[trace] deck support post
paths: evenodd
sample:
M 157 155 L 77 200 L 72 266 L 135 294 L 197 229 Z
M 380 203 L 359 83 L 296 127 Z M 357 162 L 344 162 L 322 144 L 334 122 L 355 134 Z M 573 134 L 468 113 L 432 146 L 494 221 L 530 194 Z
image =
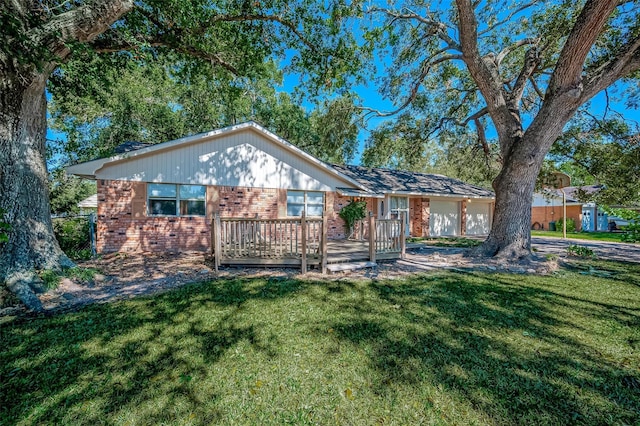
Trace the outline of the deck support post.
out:
M 216 274 L 218 273 L 220 264 L 221 250 L 221 244 L 220 240 L 221 236 L 220 218 L 218 213 L 214 213 L 211 223 L 211 251 L 213 258 L 214 266 L 214 270 Z
M 328 240 L 327 242 L 328 234 L 328 222 L 327 211 L 324 211 L 322 221 L 321 240 L 320 245 L 321 243 L 321 274 L 327 274 L 328 250 Z
M 305 214 L 304 209 L 301 216 L 301 271 L 303 274 L 307 272 L 307 227 Z
M 376 262 L 376 228 L 375 219 L 373 213 L 369 211 L 369 240 L 368 238 L 369 246 L 369 258 L 371 262 Z
M 406 234 L 405 236 L 406 222 L 407 218 L 406 217 L 406 212 L 401 212 L 401 220 L 400 241 L 400 258 L 403 259 L 405 258 L 406 248 Z

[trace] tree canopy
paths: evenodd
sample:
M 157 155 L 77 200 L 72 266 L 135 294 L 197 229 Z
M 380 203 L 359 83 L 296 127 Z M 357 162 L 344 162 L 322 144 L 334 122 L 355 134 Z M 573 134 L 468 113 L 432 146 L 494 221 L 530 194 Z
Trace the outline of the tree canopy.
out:
M 632 83 L 629 88 L 637 88 L 640 65 L 640 25 L 638 1 L 599 0 L 546 2 L 481 1 L 459 0 L 449 4 L 408 0 L 390 5 L 361 2 L 359 11 L 369 19 L 364 21 L 363 35 L 365 51 L 381 69 L 378 81 L 381 93 L 396 105 L 394 112 L 369 108 L 369 113 L 378 116 L 389 116 L 402 112 L 419 120 L 418 143 L 408 143 L 396 132 L 383 130 L 373 136 L 367 148 L 371 158 L 414 160 L 415 153 L 429 154 L 425 149 L 431 138 L 449 134 L 463 136 L 501 166 L 493 182 L 496 198 L 494 221 L 490 235 L 477 253 L 521 258 L 530 256 L 530 203 L 536 180 L 546 155 L 580 109 L 587 107 L 594 96 L 619 82 Z M 404 115 L 388 129 L 405 126 Z M 470 131 L 475 132 L 475 137 L 468 137 Z M 637 93 L 624 95 L 637 97 Z
M 50 103 L 51 126 L 66 135 L 66 140 L 56 145 L 53 154 L 66 156 L 70 162 L 111 155 L 116 146 L 126 141 L 134 141 L 153 144 L 250 120 L 257 121 L 294 144 L 326 161 L 343 163 L 351 160 L 355 154 L 359 129 L 354 104 L 348 96 L 325 101 L 312 111 L 306 111 L 289 93 L 275 89 L 282 85 L 282 74 L 273 61 L 265 62 L 262 74 L 249 79 L 216 72 L 215 68 L 186 65 L 171 55 L 142 63 L 127 61 L 119 69 L 113 65 L 114 57 L 92 53 L 76 57 L 60 67 L 48 84 L 53 99 Z
M 343 2 L 326 4 L 309 0 L 268 2 L 197 0 L 153 0 L 134 2 L 130 0 L 62 1 L 4 0 L 0 9 L 0 185 L 0 209 L 9 228 L 6 243 L 0 244 L 0 279 L 31 308 L 38 309 L 40 305 L 32 290 L 38 286 L 34 270 L 67 267 L 72 265 L 55 240 L 51 223 L 46 158 L 46 105 L 45 84 L 51 79 L 53 86 L 70 94 L 80 86 L 83 90 L 94 91 L 98 100 L 105 81 L 114 80 L 114 69 L 126 69 L 134 63 L 145 64 L 171 57 L 170 61 L 184 77 L 203 75 L 199 70 L 209 70 L 227 81 L 253 80 L 269 71 L 269 58 L 288 59 L 290 70 L 304 71 L 303 78 L 312 97 L 320 91 L 346 85 L 345 76 L 354 75 L 360 64 L 359 57 L 353 54 L 353 36 L 340 32 L 340 19 L 329 18 L 342 15 Z M 130 138 L 132 131 L 122 126 L 104 132 L 104 125 L 124 122 L 123 117 L 101 117 L 101 104 L 95 104 L 85 117 L 72 118 L 63 114 L 67 106 L 60 105 L 60 118 L 65 125 L 78 131 L 71 139 L 79 151 L 87 153 L 92 149 L 84 143 L 91 132 L 107 147 L 115 138 Z M 141 106 L 121 91 L 120 95 L 138 122 L 133 131 L 138 134 L 153 121 L 156 131 L 168 137 L 175 129 L 157 124 L 163 120 L 173 120 L 176 111 L 172 105 L 152 105 L 141 115 Z M 158 88 L 140 88 L 142 93 L 157 98 L 174 94 L 158 92 Z M 85 59 L 86 63 L 77 62 L 65 71 L 59 67 L 73 56 Z M 108 60 L 97 59 L 93 53 L 109 54 Z M 98 124 L 94 129 L 83 128 L 82 123 Z M 153 80 L 161 81 L 165 78 L 157 73 Z M 126 115 L 126 108 L 117 112 Z M 160 72 L 149 68 L 148 73 Z

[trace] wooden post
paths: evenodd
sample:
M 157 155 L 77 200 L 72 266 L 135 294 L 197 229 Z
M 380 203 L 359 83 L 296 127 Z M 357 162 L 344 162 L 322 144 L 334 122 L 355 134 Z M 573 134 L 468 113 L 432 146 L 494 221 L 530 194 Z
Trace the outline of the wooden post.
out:
M 564 189 L 561 189 L 563 197 L 563 239 L 567 239 L 567 214 L 566 195 Z M 596 223 L 597 221 L 597 214 L 596 216 Z
M 405 224 L 406 219 L 405 214 L 407 212 L 401 212 L 401 224 L 400 243 L 400 247 L 401 251 L 400 258 L 403 259 L 405 258 L 406 248 L 406 237 L 405 232 L 406 222 Z
M 322 222 L 321 239 L 321 274 L 327 274 L 328 250 L 328 243 L 327 239 L 328 233 L 328 222 L 327 213 L 326 210 L 323 214 Z
M 214 265 L 214 269 L 217 274 L 218 271 L 218 262 L 219 252 L 217 252 L 217 241 L 219 238 L 216 227 L 216 223 L 215 219 L 216 215 L 215 213 L 211 220 L 210 233 L 211 231 L 211 254 L 213 261 Z
M 214 218 L 214 225 L 215 233 L 214 231 L 215 239 L 215 244 L 214 248 L 215 252 L 215 259 L 214 257 L 215 265 L 215 271 L 217 274 L 218 269 L 221 264 L 221 257 L 222 253 L 221 246 L 222 242 L 221 241 L 222 236 L 221 233 L 221 228 L 220 217 L 218 213 L 215 213 Z
M 301 252 L 302 250 L 301 257 L 301 269 L 302 273 L 307 273 L 307 235 L 306 222 L 305 213 L 303 210 L 301 217 Z
M 376 228 L 375 219 L 372 212 L 369 212 L 369 257 L 371 262 L 376 262 Z

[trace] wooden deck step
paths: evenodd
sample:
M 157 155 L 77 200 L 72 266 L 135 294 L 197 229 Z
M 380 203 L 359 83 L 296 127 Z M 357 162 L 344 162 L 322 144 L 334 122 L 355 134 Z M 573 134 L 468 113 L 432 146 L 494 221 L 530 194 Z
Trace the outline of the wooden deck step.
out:
M 343 263 L 327 264 L 327 270 L 331 273 L 337 272 L 354 270 L 358 269 L 376 267 L 378 263 L 369 261 L 365 261 L 361 262 L 355 262 Z

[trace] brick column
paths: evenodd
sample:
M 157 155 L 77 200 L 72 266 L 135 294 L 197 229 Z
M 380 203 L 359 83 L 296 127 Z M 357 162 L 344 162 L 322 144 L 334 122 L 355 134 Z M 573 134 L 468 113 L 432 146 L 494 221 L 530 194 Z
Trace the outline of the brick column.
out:
M 422 222 L 422 198 L 410 198 L 410 211 L 411 235 L 414 236 L 420 237 L 423 235 Z
M 430 202 L 429 198 L 421 198 L 421 208 L 422 212 L 421 215 L 421 219 L 422 237 L 428 237 L 430 234 Z

